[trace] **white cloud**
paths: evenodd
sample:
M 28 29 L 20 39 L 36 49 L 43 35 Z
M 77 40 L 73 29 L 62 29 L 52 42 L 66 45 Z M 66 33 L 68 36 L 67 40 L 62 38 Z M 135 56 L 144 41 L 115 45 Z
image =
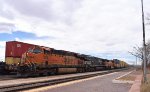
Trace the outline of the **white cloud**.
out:
M 16 39 L 19 40 L 36 44 L 44 45 L 58 49 L 63 49 L 78 52 L 91 54 L 99 56 L 98 53 L 111 53 L 114 58 L 119 57 L 125 60 L 131 60 L 131 58 L 128 59 L 127 56 L 132 57 L 126 53 L 132 49 L 136 44 L 141 45 L 142 39 L 142 35 L 141 12 L 141 6 L 140 1 L 120 0 L 113 1 L 109 0 L 102 1 L 98 0 L 56 0 L 12 0 L 2 0 L 0 5 L 4 5 L 0 7 L 1 9 L 5 7 L 5 10 L 0 10 L 4 13 L 0 15 L 0 19 L 3 19 L 2 22 L 11 23 L 15 25 L 16 30 L 33 33 L 37 36 L 40 37 L 46 36 L 54 39 L 44 39 L 33 40 L 29 39 L 23 40 L 19 38 Z M 146 13 L 150 7 L 148 6 L 150 2 L 147 0 L 145 0 L 145 7 Z M 150 32 L 147 31 L 147 39 L 150 39 Z M 12 14 L 12 17 L 7 15 Z M 7 17 L 2 16 L 5 14 Z
M 1 60 L 4 61 L 5 60 L 4 56 L 5 58 L 5 43 L 6 45 L 5 41 L 0 41 L 0 51 L 1 49 L 0 58 L 0 62 Z
M 0 33 L 10 33 L 15 29 L 15 25 L 11 23 L 0 23 Z

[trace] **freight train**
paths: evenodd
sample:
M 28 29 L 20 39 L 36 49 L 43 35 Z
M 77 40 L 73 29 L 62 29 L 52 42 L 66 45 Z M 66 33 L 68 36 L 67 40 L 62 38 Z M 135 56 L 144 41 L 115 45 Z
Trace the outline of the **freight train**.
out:
M 95 71 L 104 69 L 108 69 L 123 68 L 128 66 L 128 64 L 126 62 L 118 60 L 118 59 L 109 60 L 96 57 L 88 55 L 82 54 L 77 53 L 68 51 L 60 50 L 56 50 L 56 49 L 43 46 L 35 45 L 21 42 L 15 41 L 9 41 L 11 42 L 6 42 L 6 55 L 5 60 L 6 64 L 5 69 L 8 71 L 12 71 L 17 72 L 18 75 L 21 76 L 43 75 L 47 75 L 64 73 L 83 72 Z

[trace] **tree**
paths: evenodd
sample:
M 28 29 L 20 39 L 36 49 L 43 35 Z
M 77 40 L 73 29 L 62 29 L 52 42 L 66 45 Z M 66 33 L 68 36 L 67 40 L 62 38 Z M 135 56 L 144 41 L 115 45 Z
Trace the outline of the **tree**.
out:
M 131 54 L 137 57 L 138 58 L 139 58 L 143 61 L 144 61 L 143 56 L 143 47 L 135 46 L 134 48 L 133 46 L 133 51 L 132 52 L 128 52 Z M 150 39 L 146 44 L 146 65 L 150 66 Z M 143 64 L 142 63 L 142 65 L 143 65 Z

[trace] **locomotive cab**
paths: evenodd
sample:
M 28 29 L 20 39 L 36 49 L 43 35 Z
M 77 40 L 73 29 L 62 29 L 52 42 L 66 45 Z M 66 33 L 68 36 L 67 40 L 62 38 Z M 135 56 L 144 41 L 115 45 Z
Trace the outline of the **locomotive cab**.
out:
M 24 63 L 28 64 L 27 63 L 29 64 L 34 62 L 35 63 L 36 61 L 36 64 L 38 59 L 39 61 L 41 57 L 42 52 L 43 54 L 44 52 L 40 47 L 36 46 L 33 48 L 29 48 L 29 50 L 23 54 L 21 60 L 21 64 L 26 64 Z M 37 57 L 37 60 L 36 59 Z
M 32 49 L 27 52 L 31 52 L 35 54 L 43 53 L 43 50 L 37 46 L 35 48 L 34 47 L 32 51 Z
M 33 48 L 29 48 L 28 51 L 26 51 L 22 56 L 20 64 L 19 62 L 18 71 L 19 73 L 28 72 L 30 71 L 35 72 L 37 68 L 39 68 L 40 65 L 42 61 L 43 57 L 44 50 L 38 46 L 34 46 Z

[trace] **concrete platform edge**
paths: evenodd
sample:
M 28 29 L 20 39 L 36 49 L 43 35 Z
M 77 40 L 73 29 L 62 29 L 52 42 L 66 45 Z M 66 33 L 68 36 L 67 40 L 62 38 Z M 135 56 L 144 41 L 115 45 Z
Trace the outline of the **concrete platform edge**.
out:
M 142 79 L 142 75 L 137 75 L 135 80 L 129 91 L 130 92 L 140 92 L 140 88 Z

